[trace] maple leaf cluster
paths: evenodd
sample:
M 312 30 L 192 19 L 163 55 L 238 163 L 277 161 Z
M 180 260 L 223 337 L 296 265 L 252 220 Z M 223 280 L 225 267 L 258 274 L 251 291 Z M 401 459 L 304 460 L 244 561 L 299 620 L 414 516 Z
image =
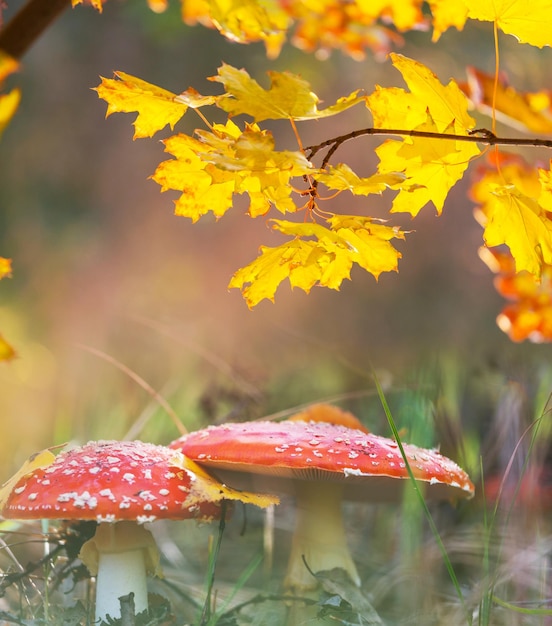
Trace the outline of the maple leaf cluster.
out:
M 247 198 L 250 217 L 267 216 L 272 209 L 282 215 L 300 216 L 300 220 L 271 219 L 272 228 L 292 239 L 276 247 L 261 246 L 259 258 L 235 273 L 229 285 L 240 289 L 250 307 L 273 297 L 283 279 L 307 292 L 315 285 L 338 289 L 355 263 L 377 278 L 382 272 L 395 271 L 401 255 L 392 241 L 404 239 L 406 232 L 368 216 L 338 215 L 322 207 L 323 202 L 345 192 L 357 196 L 394 191 L 391 213 L 407 213 L 414 217 L 430 203 L 440 215 L 450 190 L 464 175 L 472 162 L 485 154 L 484 163 L 478 167 L 470 190 L 486 248 L 507 247 L 509 266 L 499 252 L 491 252 L 500 276 L 499 291 L 512 300 L 498 321 L 514 340 L 552 341 L 548 300 L 552 262 L 552 176 L 550 168 L 536 168 L 498 149 L 498 144 L 520 144 L 519 140 L 498 138 L 494 131 L 497 118 L 518 129 L 543 134 L 552 133 L 551 92 L 520 93 L 501 75 L 493 76 L 469 67 L 466 81 L 443 83 L 420 62 L 391 52 L 391 60 L 408 87 L 378 87 L 368 96 L 357 90 L 324 109 L 306 81 L 290 73 L 270 72 L 270 88 L 265 89 L 243 71 L 224 64 L 211 80 L 222 85 L 223 94 L 203 96 L 191 88 L 178 95 L 118 71 L 113 79 L 103 79 L 96 91 L 108 104 L 108 112 L 137 112 L 134 138 L 149 137 L 168 125 L 171 129 L 191 107 L 206 125 L 191 135 L 177 134 L 165 139 L 165 148 L 172 158 L 160 164 L 152 177 L 163 189 L 179 191 L 174 212 L 195 221 L 210 212 L 218 219 L 235 205 L 236 195 Z M 336 0 L 182 0 L 183 20 L 215 28 L 235 42 L 264 41 L 269 56 L 276 57 L 287 38 L 302 49 L 326 56 L 334 48 L 361 60 L 369 50 L 379 56 L 401 42 L 401 33 L 414 29 L 431 29 L 434 42 L 451 26 L 461 31 L 469 19 L 492 23 L 495 43 L 498 30 L 534 47 L 552 45 L 552 13 L 549 0 L 428 0 L 353 0 L 347 3 Z M 298 130 L 299 123 L 342 113 L 356 105 L 367 106 L 374 126 L 304 148 Z M 343 142 L 367 134 L 391 136 L 374 149 L 380 164 L 371 176 L 361 177 L 345 163 L 334 163 L 335 153 Z M 298 140 L 298 150 L 278 150 L 273 133 L 261 126 L 265 120 L 288 120 Z M 228 116 L 225 124 L 211 124 L 203 108 L 211 106 L 221 108 Z M 476 129 L 470 109 L 492 116 L 492 130 Z M 162 11 L 167 0 L 155 0 L 151 8 Z M 251 119 L 240 124 L 232 118 L 244 115 Z M 551 142 L 535 140 L 531 145 L 552 146 Z M 539 322 L 527 323 L 528 309 Z
M 345 164 L 315 166 L 312 158 L 319 148 L 311 149 L 309 159 L 304 149 L 282 151 L 276 149 L 273 134 L 258 124 L 267 120 L 288 120 L 297 129 L 296 123 L 337 115 L 361 103 L 371 111 L 376 128 L 404 123 L 404 111 L 408 111 L 408 122 L 421 132 L 448 132 L 467 136 L 475 121 L 467 113 L 468 100 L 454 83 L 444 86 L 422 63 L 394 54 L 393 63 L 402 74 L 411 91 L 379 88 L 368 98 L 356 90 L 323 109 L 318 108 L 319 99 L 305 80 L 290 73 L 270 72 L 270 88 L 265 89 L 244 71 L 224 64 L 211 80 L 222 85 L 225 91 L 219 96 L 204 96 L 191 89 L 176 95 L 119 72 L 114 79 L 104 79 L 97 89 L 99 96 L 108 102 L 107 115 L 117 111 L 137 112 L 134 138 L 149 137 L 167 125 L 171 128 L 189 110 L 215 105 L 225 111 L 230 119 L 224 124 L 210 124 L 202 113 L 209 130 L 197 129 L 193 136 L 174 134 L 164 141 L 166 151 L 174 157 L 160 164 L 152 177 L 164 191 L 171 189 L 181 193 L 175 204 L 175 213 L 195 221 L 210 211 L 219 219 L 233 206 L 236 194 L 249 197 L 248 212 L 251 217 L 265 215 L 273 208 L 281 214 L 302 213 L 302 222 L 272 220 L 273 229 L 294 238 L 274 248 L 262 247 L 259 258 L 235 274 L 229 285 L 240 289 L 251 308 L 266 298 L 272 300 L 279 284 L 287 278 L 292 286 L 308 292 L 315 285 L 338 289 L 355 263 L 377 278 L 382 272 L 396 271 L 401 254 L 389 241 L 406 236 L 397 226 L 389 226 L 370 217 L 336 215 L 320 208 L 323 201 L 318 186 L 323 185 L 331 196 L 346 192 L 356 195 L 380 194 L 388 188 L 399 190 L 392 212 L 408 210 L 414 216 L 429 201 L 440 211 L 449 189 L 461 178 L 471 159 L 480 153 L 477 144 L 454 140 L 440 141 L 409 137 L 385 141 L 377 150 L 380 161 L 379 170 L 369 177 L 360 177 Z M 231 118 L 244 114 L 254 119 L 240 127 Z

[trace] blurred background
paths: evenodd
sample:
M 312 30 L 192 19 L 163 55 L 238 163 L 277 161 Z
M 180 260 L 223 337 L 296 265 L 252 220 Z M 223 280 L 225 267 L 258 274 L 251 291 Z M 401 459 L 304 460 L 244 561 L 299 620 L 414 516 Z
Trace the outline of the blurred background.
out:
M 215 31 L 183 25 L 176 2 L 163 14 L 153 14 L 143 1 L 107 2 L 101 15 L 86 5 L 65 12 L 24 57 L 20 73 L 8 81 L 21 87 L 24 99 L 0 142 L 0 255 L 13 259 L 13 277 L 0 282 L 0 330 L 19 353 L 15 361 L 0 364 L 0 477 L 8 477 L 34 451 L 68 441 L 83 443 L 90 439 L 141 438 L 163 444 L 180 435 L 165 412 L 134 374 L 160 393 L 171 404 L 189 430 L 211 422 L 259 418 L 317 401 L 333 401 L 356 413 L 374 432 L 389 436 L 387 421 L 374 388 L 372 372 L 376 371 L 404 439 L 436 446 L 463 464 L 478 481 L 482 453 L 486 472 L 500 476 L 513 457 L 520 477 L 529 439 L 512 455 L 525 429 L 546 410 L 552 383 L 549 345 L 513 344 L 494 324 L 503 303 L 492 287 L 492 275 L 477 255 L 482 233 L 466 194 L 469 178 L 452 189 L 441 218 L 427 206 L 416 219 L 394 215 L 392 221 L 413 232 L 398 246 L 403 256 L 397 274 L 381 275 L 379 282 L 359 269 L 338 293 L 320 288 L 307 295 L 282 284 L 275 299 L 249 311 L 239 292 L 226 288 L 233 272 L 255 258 L 259 244 L 272 245 L 279 241 L 261 217 L 253 221 L 236 208 L 217 223 L 208 216 L 196 224 L 173 215 L 172 196 L 147 179 L 165 156 L 159 138 L 132 141 L 134 114 L 105 116 L 106 105 L 92 89 L 118 69 L 177 93 L 191 86 L 203 93 L 216 93 L 209 80 L 223 61 L 245 70 L 266 86 L 265 70 L 288 70 L 303 75 L 326 104 L 360 87 L 371 93 L 375 84 L 403 86 L 399 75 L 388 61 L 355 61 L 336 51 L 325 61 L 286 45 L 278 59 L 268 61 L 262 44 L 243 46 L 228 42 Z M 469 24 L 463 33 L 448 32 L 433 46 L 428 32 L 407 33 L 401 52 L 430 66 L 445 84 L 452 77 L 464 81 L 466 64 L 492 73 L 494 65 L 491 25 Z M 518 90 L 547 88 L 551 52 L 519 47 L 513 39 L 501 35 L 501 64 Z M 371 124 L 369 112 L 359 107 L 326 121 L 301 124 L 300 131 L 305 146 Z M 375 139 L 350 141 L 337 155 L 365 177 L 375 170 Z M 334 209 L 384 218 L 393 198 L 354 198 L 342 195 Z M 384 513 L 360 514 L 356 508 L 348 524 L 360 528 L 368 522 L 384 535 L 381 554 L 398 549 Z M 361 534 L 352 539 L 362 567 L 376 577 L 385 557 L 364 554 Z M 270 125 L 284 148 L 294 147 L 285 123 Z M 191 110 L 176 129 L 188 132 L 201 125 Z M 540 429 L 539 461 L 548 457 L 548 427 Z M 471 553 L 459 537 L 455 548 L 468 567 Z M 2 18 L 7 21 L 22 3 L 9 0 Z M 547 159 L 546 153 L 531 152 L 528 157 Z M 174 548 L 167 531 L 166 550 Z
M 360 87 L 371 93 L 375 84 L 402 86 L 400 75 L 387 61 L 375 61 L 370 53 L 362 63 L 336 52 L 323 62 L 286 44 L 278 60 L 268 61 L 262 44 L 231 44 L 215 31 L 183 25 L 176 2 L 163 14 L 152 13 L 144 2 L 108 2 L 101 15 L 87 5 L 66 11 L 24 57 L 20 73 L 9 80 L 23 89 L 23 100 L 0 145 L 0 252 L 13 260 L 14 277 L 0 283 L 0 328 L 19 353 L 15 362 L 0 365 L 0 475 L 6 475 L 36 449 L 65 441 L 123 437 L 134 424 L 133 434 L 161 442 L 178 433 L 150 395 L 125 373 L 90 349 L 104 353 L 144 379 L 173 405 L 188 428 L 206 421 L 258 417 L 317 400 L 343 395 L 342 405 L 359 411 L 362 393 L 373 394 L 371 367 L 380 373 L 387 389 L 433 385 L 447 362 L 463 384 L 535 374 L 550 354 L 547 346 L 512 344 L 494 323 L 503 302 L 492 287 L 492 275 L 476 255 L 482 237 L 466 195 L 467 179 L 453 188 L 441 218 L 428 205 L 415 220 L 397 214 L 392 220 L 413 233 L 398 245 L 403 255 L 399 273 L 381 275 L 379 282 L 359 269 L 338 293 L 318 287 L 308 295 L 282 284 L 274 304 L 266 301 L 250 312 L 238 291 L 226 289 L 233 271 L 255 258 L 259 244 L 271 245 L 279 240 L 261 217 L 253 221 L 236 208 L 217 223 L 208 216 L 196 224 L 172 214 L 172 193 L 161 194 L 149 177 L 165 155 L 159 139 L 132 141 L 134 114 L 116 114 L 105 120 L 106 105 L 92 89 L 118 69 L 177 92 L 192 86 L 204 94 L 217 92 L 207 78 L 224 62 L 243 68 L 266 86 L 266 69 L 289 70 L 302 75 L 326 104 Z M 429 65 L 442 81 L 463 80 L 467 63 L 491 72 L 494 64 L 490 26 L 476 23 L 461 33 L 449 31 L 433 46 L 428 32 L 408 33 L 400 51 Z M 518 89 L 538 89 L 546 85 L 545 73 L 550 53 L 523 47 L 523 61 L 514 39 L 503 36 L 501 63 Z M 358 106 L 343 115 L 299 126 L 305 146 L 371 123 L 368 112 Z M 350 142 L 337 155 L 365 176 L 377 166 L 373 151 L 377 141 L 368 138 Z M 342 195 L 335 209 L 385 217 L 392 195 L 365 199 Z M 282 148 L 294 145 L 286 123 L 272 125 Z M 191 110 L 176 129 L 190 132 L 201 124 Z M 376 400 L 371 428 L 386 428 Z M 22 3 L 11 0 L 2 14 L 6 22 Z M 473 424 L 470 413 L 460 417 Z

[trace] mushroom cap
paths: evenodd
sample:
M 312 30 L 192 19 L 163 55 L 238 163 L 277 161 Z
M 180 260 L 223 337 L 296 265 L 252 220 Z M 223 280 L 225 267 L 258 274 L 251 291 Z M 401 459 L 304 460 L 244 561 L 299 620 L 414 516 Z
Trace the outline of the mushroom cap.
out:
M 194 518 L 205 520 L 217 519 L 221 516 L 219 503 L 202 499 L 198 486 L 199 480 L 194 472 L 186 468 L 186 459 L 174 449 L 137 441 L 130 442 L 98 441 L 76 448 L 63 451 L 46 466 L 35 468 L 29 473 L 23 473 L 5 497 L 5 504 L 0 512 L 5 518 L 24 519 L 72 519 L 114 522 L 128 519 L 142 523 L 161 518 L 177 519 Z
M 253 485 L 266 490 L 293 492 L 293 480 L 342 482 L 345 498 L 358 500 L 393 501 L 399 498 L 402 488 L 409 478 L 408 471 L 396 441 L 359 430 L 323 422 L 287 421 L 278 422 L 262 422 L 228 423 L 189 433 L 168 445 L 183 452 L 186 456 L 207 467 L 223 481 L 235 488 L 249 488 Z M 411 444 L 402 444 L 415 478 L 425 484 L 425 496 L 430 499 L 452 499 L 460 497 L 472 497 L 475 489 L 467 474 L 455 463 L 435 450 L 424 449 Z M 252 479 L 252 476 L 263 477 L 262 481 Z

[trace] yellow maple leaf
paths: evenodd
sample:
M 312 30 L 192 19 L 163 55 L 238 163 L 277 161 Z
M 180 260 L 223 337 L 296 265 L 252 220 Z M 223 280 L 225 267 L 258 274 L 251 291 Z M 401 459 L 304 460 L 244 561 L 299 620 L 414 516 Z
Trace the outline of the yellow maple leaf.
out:
M 168 125 L 173 129 L 175 124 L 179 121 L 186 112 L 189 105 L 182 97 L 123 72 L 115 72 L 115 79 L 102 78 L 101 84 L 95 89 L 100 97 L 108 103 L 106 117 L 116 112 L 139 112 L 133 124 L 135 128 L 134 139 L 139 138 L 150 137 Z
M 548 0 L 505 0 L 463 0 L 468 10 L 468 17 L 477 20 L 495 22 L 503 32 L 514 36 L 522 43 L 528 43 L 537 47 L 550 46 L 552 42 L 552 3 Z
M 315 176 L 317 181 L 322 183 L 329 188 L 342 191 L 348 190 L 355 195 L 379 194 L 386 189 L 401 183 L 405 181 L 405 175 L 393 172 L 384 174 L 375 174 L 369 177 L 360 178 L 347 164 L 340 163 L 335 166 L 330 166 L 323 172 L 317 172 Z
M 487 162 L 478 169 L 476 179 L 470 189 L 470 196 L 478 205 L 475 216 L 484 229 L 484 240 L 488 246 L 507 245 L 511 252 L 517 273 L 525 271 L 538 281 L 543 271 L 552 263 L 552 171 L 543 169 L 535 169 L 517 155 L 493 151 L 487 158 Z
M 427 103 L 424 102 L 414 97 L 402 88 L 394 87 L 386 88 L 376 85 L 374 92 L 366 97 L 366 104 L 372 115 L 374 128 L 391 129 L 411 129 L 416 127 L 425 122 L 427 118 Z
M 508 246 L 515 260 L 516 272 L 524 270 L 538 277 L 541 273 L 543 264 L 552 265 L 552 221 L 535 199 L 525 195 L 511 186 L 496 186 L 490 189 L 491 193 L 485 207 L 485 212 L 487 219 L 484 232 L 484 239 L 486 244 L 491 247 L 503 244 Z
M 540 185 L 540 192 L 538 195 L 538 203 L 547 213 L 552 213 L 552 159 L 549 164 L 549 169 L 547 170 L 540 168 L 537 169 L 538 181 Z
M 287 277 L 292 287 L 297 287 L 308 293 L 315 284 L 338 290 L 344 279 L 349 279 L 352 266 L 355 262 L 377 278 L 382 271 L 396 271 L 400 253 L 388 242 L 393 238 L 404 238 L 404 234 L 397 228 L 386 226 L 368 217 L 340 215 L 328 219 L 329 228 L 317 223 L 297 223 L 280 220 L 271 220 L 275 229 L 296 238 L 275 248 L 261 246 L 259 257 L 247 266 L 236 271 L 228 287 L 240 289 L 251 309 L 264 299 L 273 300 L 278 287 Z
M 378 169 L 380 173 L 399 172 L 405 176 L 405 180 L 393 202 L 391 212 L 406 212 L 414 216 L 428 203 L 432 202 L 436 209 L 437 214 L 441 214 L 445 200 L 450 190 L 462 177 L 470 162 L 480 151 L 476 144 L 450 140 L 413 137 L 402 141 L 388 140 L 375 150 L 380 160 Z M 426 124 L 419 126 L 416 130 L 428 130 L 438 132 L 430 119 Z M 453 128 L 447 130 L 452 133 Z
M 226 93 L 218 98 L 217 105 L 232 116 L 243 114 L 247 114 L 253 117 L 256 122 L 268 119 L 289 119 L 300 120 L 317 119 L 334 115 L 364 101 L 364 97 L 359 94 L 360 90 L 355 91 L 345 97 L 338 99 L 334 105 L 321 110 L 317 106 L 319 99 L 317 95 L 311 91 L 309 83 L 300 77 L 288 72 L 269 72 L 271 83 L 270 87 L 267 91 L 259 85 L 244 69 L 240 70 L 224 63 L 218 70 L 218 75 L 209 79 L 223 84 Z
M 418 104 L 422 104 L 428 109 L 435 124 L 438 132 L 443 132 L 452 126 L 456 134 L 467 134 L 475 125 L 475 121 L 468 113 L 468 101 L 465 95 L 454 80 L 450 80 L 447 85 L 443 85 L 431 70 L 420 62 L 398 54 L 390 53 L 393 64 L 401 73 L 403 78 L 410 90 L 411 98 L 401 98 L 404 105 L 409 105 L 412 97 Z
M 444 86 L 429 69 L 419 62 L 397 54 L 391 54 L 393 65 L 400 71 L 410 91 L 395 88 L 385 89 L 380 87 L 366 99 L 374 119 L 374 125 L 380 128 L 461 135 L 467 135 L 476 123 L 468 113 L 468 99 L 453 80 Z M 378 172 L 385 175 L 395 173 L 403 175 L 405 179 L 393 204 L 392 212 L 407 212 L 414 216 L 429 202 L 433 202 L 440 215 L 445 199 L 452 186 L 462 177 L 470 161 L 481 152 L 475 143 L 452 139 L 413 137 L 406 136 L 401 140 L 388 140 L 376 149 L 380 161 Z
M 197 140 L 186 135 L 181 134 L 170 137 L 164 141 L 166 151 L 176 158 L 162 162 L 156 169 L 152 177 L 161 187 L 162 192 L 170 189 L 181 191 L 182 195 L 175 203 L 175 214 L 180 216 L 189 217 L 194 223 L 202 216 L 211 211 L 219 219 L 232 205 L 232 196 L 235 185 L 233 176 L 229 173 L 217 172 L 213 166 L 209 167 L 209 162 L 200 156 L 208 152 L 208 147 Z
M 432 41 L 435 42 L 439 39 L 442 33 L 446 31 L 449 27 L 456 27 L 460 32 L 463 28 L 468 18 L 468 8 L 463 0 L 428 0 L 432 15 L 433 34 Z
M 211 210 L 216 217 L 221 217 L 232 205 L 233 194 L 248 194 L 250 201 L 249 212 L 252 217 L 266 214 L 272 203 L 281 213 L 298 210 L 291 198 L 292 188 L 289 183 L 292 177 L 305 175 L 313 171 L 311 164 L 300 151 L 274 151 L 274 139 L 268 131 L 262 131 L 254 124 L 248 125 L 243 132 L 231 120 L 224 125 L 213 125 L 213 131 L 196 131 L 198 139 L 183 135 L 176 135 L 165 140 L 166 150 L 176 158 L 159 164 L 152 178 L 161 185 L 163 191 L 170 189 L 182 191 L 182 195 L 176 203 L 176 214 L 189 217 L 194 221 Z
M 540 47 L 552 45 L 552 6 L 549 0 L 536 0 L 529 2 L 525 0 L 429 0 L 429 4 L 433 17 L 433 24 L 434 30 L 433 41 L 437 40 L 444 31 L 453 26 L 461 31 L 468 18 L 476 20 L 496 23 L 498 28 L 507 34 L 513 35 L 521 42 Z
M 518 155 L 497 151 L 487 153 L 486 160 L 476 171 L 473 182 L 469 190 L 470 196 L 479 206 L 479 211 L 476 215 L 476 219 L 484 226 L 487 220 L 486 209 L 487 204 L 494 196 L 494 190 L 500 186 L 511 186 L 527 196 L 535 199 L 539 197 L 543 188 L 539 179 L 539 171 L 525 161 Z
M 192 25 L 199 22 L 206 26 L 217 28 L 223 35 L 232 41 L 243 43 L 258 41 L 264 41 L 269 58 L 277 57 L 285 40 L 285 34 L 291 22 L 288 12 L 278 2 L 260 2 L 256 0 L 182 0 L 182 13 L 184 21 L 188 24 Z

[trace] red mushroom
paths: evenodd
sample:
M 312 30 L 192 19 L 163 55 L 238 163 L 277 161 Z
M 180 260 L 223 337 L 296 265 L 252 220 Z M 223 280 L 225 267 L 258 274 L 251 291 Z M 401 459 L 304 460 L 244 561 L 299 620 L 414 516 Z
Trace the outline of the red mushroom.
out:
M 297 518 L 285 582 L 286 588 L 306 590 L 317 585 L 303 563 L 303 556 L 312 573 L 341 567 L 358 586 L 360 579 L 346 543 L 340 503 L 345 499 L 379 502 L 397 500 L 404 485 L 408 486 L 409 475 L 397 443 L 393 440 L 326 422 L 283 421 L 278 423 L 257 421 L 213 426 L 184 436 L 168 445 L 212 470 L 217 477 L 236 488 L 248 488 L 254 485 L 271 492 L 291 492 L 296 496 Z M 404 444 L 406 456 L 416 479 L 425 484 L 425 496 L 430 499 L 450 499 L 473 496 L 474 486 L 465 472 L 452 461 L 435 451 Z
M 160 574 L 159 554 L 152 534 L 141 525 L 162 518 L 179 520 L 188 518 L 209 521 L 220 517 L 222 499 L 247 501 L 263 506 L 274 503 L 273 499 L 235 492 L 216 481 L 201 468 L 174 449 L 136 441 L 130 442 L 99 441 L 62 452 L 56 457 L 48 453 L 38 455 L 44 462 L 27 465 L 5 484 L 0 495 L 1 514 L 6 518 L 28 519 L 96 520 L 99 524 L 95 536 L 82 547 L 80 557 L 96 579 L 96 619 L 116 618 L 120 616 L 120 597 L 133 591 L 136 613 L 147 610 L 146 572 Z

